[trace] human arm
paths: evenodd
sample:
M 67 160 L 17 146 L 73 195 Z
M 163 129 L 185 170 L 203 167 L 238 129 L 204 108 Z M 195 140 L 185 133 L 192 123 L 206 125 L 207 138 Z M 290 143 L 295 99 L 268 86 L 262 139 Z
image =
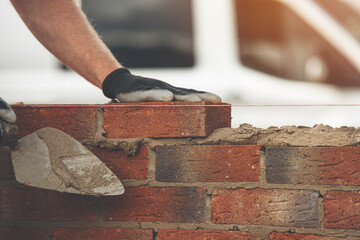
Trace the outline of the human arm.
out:
M 61 61 L 96 86 L 102 89 L 105 95 L 110 98 L 116 98 L 121 101 L 126 102 L 151 101 L 170 101 L 174 100 L 187 101 L 222 101 L 219 97 L 214 94 L 194 90 L 175 87 L 168 84 L 162 81 L 133 75 L 118 62 L 90 24 L 77 1 L 73 0 L 11 0 L 13 5 L 29 29 L 42 44 L 54 55 Z

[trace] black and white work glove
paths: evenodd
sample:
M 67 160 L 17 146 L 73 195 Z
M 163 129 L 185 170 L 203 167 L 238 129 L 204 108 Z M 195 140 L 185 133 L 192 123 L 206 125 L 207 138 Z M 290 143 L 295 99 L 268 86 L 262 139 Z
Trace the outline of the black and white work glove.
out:
M 169 84 L 159 80 L 137 76 L 130 73 L 128 69 L 124 68 L 120 68 L 109 74 L 104 80 L 102 88 L 105 96 L 112 99 L 117 99 L 121 102 L 154 102 L 158 101 L 162 102 L 169 101 L 207 101 L 220 102 L 221 98 L 214 94 L 206 92 L 183 88 L 175 87 Z
M 0 97 L 0 142 L 1 142 L 3 135 L 4 137 L 5 126 L 8 126 L 8 123 L 15 123 L 16 121 L 16 116 L 14 112 L 11 107 L 7 104 L 7 102 Z

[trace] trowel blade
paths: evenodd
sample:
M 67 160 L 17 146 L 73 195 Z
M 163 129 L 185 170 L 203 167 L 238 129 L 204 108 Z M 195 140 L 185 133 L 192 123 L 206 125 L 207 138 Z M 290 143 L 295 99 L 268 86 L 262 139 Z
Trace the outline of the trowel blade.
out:
M 124 193 L 124 188 L 121 182 L 109 168 L 91 152 L 80 143 L 70 136 L 59 130 L 52 128 L 44 128 L 24 137 L 19 140 L 19 148 L 16 150 L 12 150 L 11 154 L 16 180 L 21 183 L 30 186 L 63 192 L 73 193 L 87 195 L 96 195 L 101 196 L 120 195 Z

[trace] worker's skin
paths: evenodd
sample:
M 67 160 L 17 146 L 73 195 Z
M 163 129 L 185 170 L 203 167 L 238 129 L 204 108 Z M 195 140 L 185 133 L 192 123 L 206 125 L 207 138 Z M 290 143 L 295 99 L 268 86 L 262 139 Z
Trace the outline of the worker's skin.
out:
M 71 0 L 10 0 L 24 22 L 37 39 L 56 57 L 67 66 L 75 71 L 90 82 L 101 89 L 103 82 L 107 75 L 116 69 L 122 67 L 115 58 L 91 26 L 81 9 L 78 2 Z

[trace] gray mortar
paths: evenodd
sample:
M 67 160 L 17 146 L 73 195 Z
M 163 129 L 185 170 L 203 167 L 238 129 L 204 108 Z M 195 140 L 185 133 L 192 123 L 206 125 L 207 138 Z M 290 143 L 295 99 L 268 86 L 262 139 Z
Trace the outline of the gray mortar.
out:
M 172 138 L 162 139 L 138 138 L 108 139 L 104 137 L 105 132 L 102 126 L 102 119 L 99 119 L 98 129 L 94 140 L 83 140 L 82 143 L 88 145 L 102 147 L 111 150 L 123 150 L 128 156 L 135 156 L 141 145 L 147 145 L 154 150 L 156 146 L 189 145 L 260 145 L 266 148 L 271 147 L 317 147 L 332 146 L 336 147 L 347 146 L 356 146 L 360 145 L 360 128 L 349 127 L 333 128 L 329 126 L 320 124 L 313 127 L 298 127 L 294 126 L 276 127 L 271 127 L 266 129 L 256 128 L 249 124 L 243 124 L 238 128 L 224 128 L 215 130 L 211 135 L 205 138 Z

